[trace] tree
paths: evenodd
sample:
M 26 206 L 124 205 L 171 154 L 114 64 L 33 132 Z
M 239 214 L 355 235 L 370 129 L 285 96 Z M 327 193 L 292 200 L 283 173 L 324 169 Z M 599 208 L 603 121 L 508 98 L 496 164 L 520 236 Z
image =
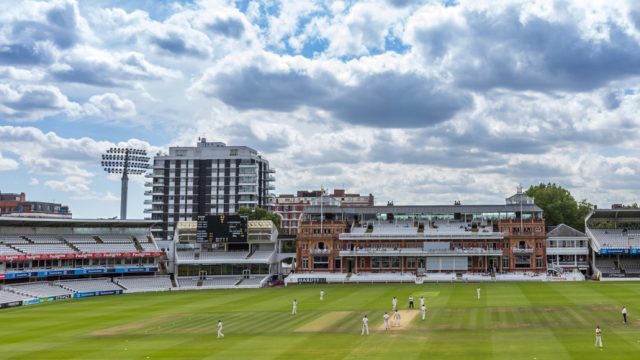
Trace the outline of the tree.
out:
M 259 207 L 255 208 L 242 207 L 237 211 L 238 215 L 245 216 L 250 220 L 271 220 L 279 229 L 280 225 L 280 217 L 276 214 L 265 209 Z
M 594 206 L 585 199 L 578 202 L 574 198 L 569 191 L 554 183 L 542 184 L 535 186 L 531 186 L 526 192 L 527 195 L 534 198 L 535 204 L 539 206 L 544 212 L 545 221 L 547 226 L 555 226 L 563 223 L 580 231 L 585 231 L 584 224 L 585 217 L 593 210 Z

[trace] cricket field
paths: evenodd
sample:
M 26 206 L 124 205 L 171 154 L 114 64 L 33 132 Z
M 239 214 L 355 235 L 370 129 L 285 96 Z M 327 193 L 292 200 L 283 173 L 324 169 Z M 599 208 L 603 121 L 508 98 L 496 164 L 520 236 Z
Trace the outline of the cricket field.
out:
M 408 284 L 342 285 L 303 285 L 284 288 L 188 291 L 119 295 L 64 301 L 0 310 L 0 359 L 281 359 L 294 360 L 317 359 L 504 359 L 512 360 L 611 359 L 640 359 L 640 282 L 577 282 L 573 283 Z M 398 297 L 402 316 L 400 327 L 385 331 L 381 324 L 384 311 L 390 311 L 392 296 Z M 602 328 L 604 349 L 597 349 L 594 345 L 596 324 Z M 370 336 L 361 336 L 362 318 L 366 314 L 370 318 Z M 427 320 L 420 319 L 419 296 L 426 298 Z M 225 339 L 216 339 L 216 322 L 223 320 Z M 629 310 L 629 323 L 624 325 L 620 311 L 624 304 Z M 409 295 L 415 296 L 416 310 L 407 310 Z M 290 315 L 293 298 L 298 300 L 298 315 Z M 324 301 L 318 300 L 321 288 L 326 292 Z M 481 300 L 476 299 L 476 287 L 481 287 Z

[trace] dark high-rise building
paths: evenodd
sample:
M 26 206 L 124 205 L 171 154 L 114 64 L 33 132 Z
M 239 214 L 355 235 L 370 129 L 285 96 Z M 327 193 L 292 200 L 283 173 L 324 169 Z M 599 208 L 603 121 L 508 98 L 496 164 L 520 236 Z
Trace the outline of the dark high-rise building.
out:
M 220 142 L 208 142 L 202 138 L 195 147 L 170 147 L 168 155 L 162 154 L 155 156 L 153 164 L 153 173 L 146 176 L 153 180 L 144 184 L 152 189 L 144 193 L 152 198 L 144 202 L 152 207 L 145 209 L 145 213 L 151 213 L 151 219 L 161 221 L 161 225 L 152 231 L 157 239 L 172 239 L 177 221 L 196 220 L 198 216 L 211 214 L 220 215 L 234 214 L 241 207 L 256 207 L 269 208 L 270 191 L 275 189 L 273 183 L 275 170 L 269 168 L 269 162 L 251 148 L 244 146 L 228 146 Z

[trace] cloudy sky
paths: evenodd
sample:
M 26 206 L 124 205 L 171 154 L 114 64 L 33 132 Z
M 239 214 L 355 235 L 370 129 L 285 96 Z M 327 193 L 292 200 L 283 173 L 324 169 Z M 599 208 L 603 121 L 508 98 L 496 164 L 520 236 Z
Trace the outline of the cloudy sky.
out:
M 267 157 L 277 171 L 276 194 L 323 186 L 376 195 L 378 203 L 474 203 L 501 203 L 520 185 L 555 182 L 600 206 L 639 201 L 640 147 L 640 5 L 635 1 L 362 0 L 358 1 L 285 0 L 189 1 L 0 1 L 0 192 L 26 192 L 29 199 L 60 202 L 70 205 L 75 217 L 111 217 L 119 214 L 119 179 L 105 174 L 97 165 L 102 152 L 115 144 L 143 147 L 154 153 L 173 145 L 194 145 L 200 136 L 234 145 L 249 145 Z M 143 217 L 143 177 L 131 183 L 129 217 Z

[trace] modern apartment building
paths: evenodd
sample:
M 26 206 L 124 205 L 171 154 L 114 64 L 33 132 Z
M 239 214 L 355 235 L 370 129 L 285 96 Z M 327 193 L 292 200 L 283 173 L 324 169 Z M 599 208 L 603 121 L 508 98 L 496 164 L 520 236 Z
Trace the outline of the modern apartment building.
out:
M 178 221 L 192 221 L 203 215 L 226 215 L 235 213 L 241 207 L 256 207 L 269 208 L 270 191 L 275 189 L 273 183 L 275 170 L 269 168 L 269 162 L 251 148 L 244 146 L 228 146 L 220 142 L 208 142 L 203 137 L 195 147 L 171 147 L 168 154 L 160 154 L 154 157 L 153 172 L 145 176 L 153 180 L 144 184 L 151 189 L 144 193 L 152 198 L 145 201 L 145 205 L 152 205 L 144 211 L 152 215 L 150 219 L 162 222 L 152 231 L 155 237 L 162 240 L 171 240 Z

